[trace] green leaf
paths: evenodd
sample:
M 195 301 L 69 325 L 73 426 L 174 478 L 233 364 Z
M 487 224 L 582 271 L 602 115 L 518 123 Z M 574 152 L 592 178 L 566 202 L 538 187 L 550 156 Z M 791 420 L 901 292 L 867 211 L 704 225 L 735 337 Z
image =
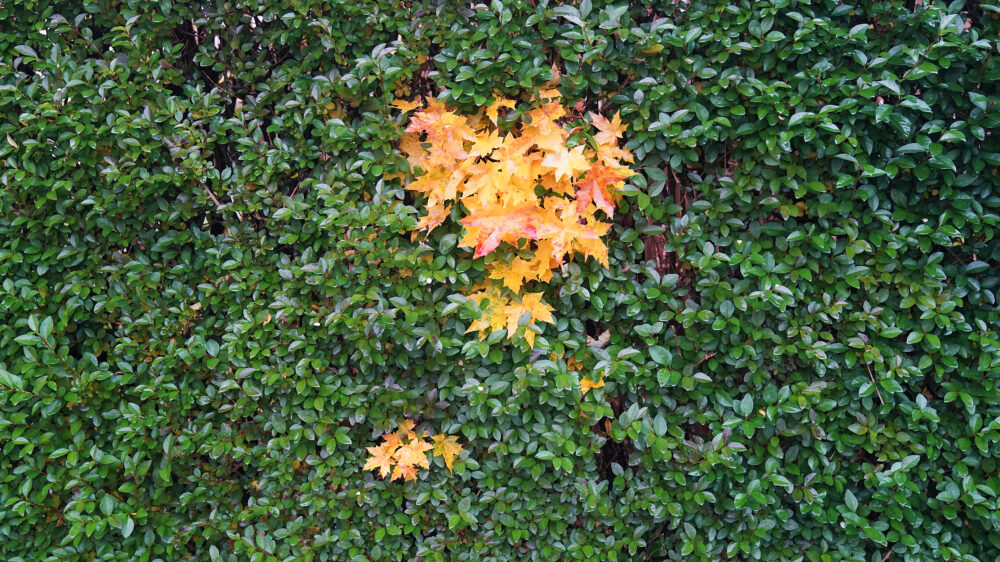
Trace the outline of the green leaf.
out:
M 651 358 L 657 363 L 665 366 L 669 365 L 672 356 L 669 350 L 661 346 L 653 345 L 648 348 L 649 353 Z
M 883 532 L 879 530 L 872 527 L 866 527 L 862 529 L 862 530 L 867 537 L 871 540 L 883 546 L 887 544 L 887 540 Z
M 855 496 L 852 491 L 849 489 L 845 490 L 844 497 L 846 506 L 852 513 L 856 513 L 858 506 L 858 502 Z

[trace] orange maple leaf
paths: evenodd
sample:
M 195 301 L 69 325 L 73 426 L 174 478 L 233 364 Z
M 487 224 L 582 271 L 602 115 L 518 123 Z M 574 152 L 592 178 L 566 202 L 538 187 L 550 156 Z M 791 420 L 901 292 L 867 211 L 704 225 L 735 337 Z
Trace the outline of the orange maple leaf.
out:
M 579 185 L 577 192 L 577 212 L 581 212 L 592 202 L 600 209 L 604 211 L 609 217 L 613 216 L 614 208 L 614 185 L 625 179 L 625 175 L 601 162 L 594 162 Z
M 594 139 L 598 144 L 605 145 L 616 144 L 622 137 L 628 126 L 621 124 L 619 112 L 616 112 L 611 121 L 601 115 L 594 113 L 589 114 L 594 125 L 600 132 L 594 135 Z
M 415 466 L 406 464 L 397 464 L 392 474 L 390 481 L 394 481 L 402 477 L 406 481 L 415 481 L 417 478 L 417 469 Z
M 384 442 L 383 444 L 387 449 L 390 454 L 394 452 L 398 448 L 403 445 L 403 443 L 397 431 L 392 433 L 387 433 L 383 435 Z
M 363 470 L 371 470 L 378 469 L 380 477 L 386 477 L 389 473 L 394 463 L 393 454 L 393 450 L 387 447 L 388 442 L 376 447 L 365 447 L 370 455 L 365 464 Z
M 429 467 L 429 462 L 426 456 L 425 452 L 434 448 L 425 441 L 421 439 L 412 439 L 406 444 L 398 448 L 393 456 L 397 463 L 403 465 L 409 465 L 425 467 Z
M 466 228 L 466 234 L 459 244 L 464 247 L 475 246 L 475 258 L 481 257 L 493 251 L 502 242 L 514 243 L 521 238 L 534 239 L 536 235 L 534 205 L 527 204 L 511 209 L 502 208 L 498 210 L 488 208 L 478 209 L 460 221 Z
M 423 104 L 420 100 L 409 101 L 397 99 L 390 103 L 390 106 L 395 107 L 399 109 L 404 112 L 412 111 L 412 110 L 422 106 Z

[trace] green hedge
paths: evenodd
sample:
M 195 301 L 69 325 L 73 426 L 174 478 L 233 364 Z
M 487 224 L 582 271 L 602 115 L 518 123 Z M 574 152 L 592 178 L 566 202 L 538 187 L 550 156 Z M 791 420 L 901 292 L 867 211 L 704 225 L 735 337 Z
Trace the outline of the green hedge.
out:
M 0 2 L 0 556 L 4 560 L 502 560 L 527 559 L 996 560 L 1000 555 L 1000 315 L 997 308 L 1000 139 L 1000 7 L 992 2 L 703 2 L 393 1 L 244 0 L 48 2 Z M 554 64 L 566 102 L 581 111 L 621 112 L 640 174 L 631 179 L 608 240 L 611 268 L 576 260 L 543 286 L 558 323 L 544 326 L 533 350 L 499 332 L 482 342 L 464 333 L 476 314 L 463 297 L 485 274 L 483 264 L 457 245 L 453 220 L 426 239 L 410 237 L 421 208 L 394 175 L 407 167 L 394 146 L 404 123 L 391 101 L 439 94 L 455 107 L 472 112 L 498 93 L 525 101 L 551 77 Z M 405 418 L 431 432 L 457 435 L 465 448 L 451 475 L 438 457 L 416 482 L 386 482 L 363 468 L 367 447 Z M 602 371 L 607 385 L 581 396 L 579 379 Z

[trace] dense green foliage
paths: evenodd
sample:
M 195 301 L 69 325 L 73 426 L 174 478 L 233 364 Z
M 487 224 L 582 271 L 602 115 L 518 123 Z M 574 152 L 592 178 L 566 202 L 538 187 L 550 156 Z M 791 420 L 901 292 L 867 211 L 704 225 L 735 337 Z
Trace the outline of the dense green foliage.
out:
M 48 2 L 0 2 L 0 558 L 7 560 L 783 559 L 792 560 L 996 560 L 1000 555 L 1000 317 L 997 306 L 1000 200 L 1000 8 L 989 2 L 648 2 L 546 2 L 244 0 Z M 622 115 L 640 174 L 631 178 L 608 240 L 611 269 L 577 259 L 541 286 L 556 312 L 531 349 L 499 332 L 482 342 L 466 330 L 477 312 L 463 297 L 484 275 L 483 260 L 456 246 L 456 220 L 424 239 L 409 234 L 421 211 L 395 175 L 407 166 L 394 147 L 403 120 L 389 102 L 437 94 L 470 112 L 500 93 L 523 101 L 552 77 L 553 63 L 568 106 Z M 389 482 L 362 468 L 368 447 L 406 418 L 431 432 L 457 435 L 465 448 L 451 475 L 438 457 L 416 482 Z M 581 396 L 579 378 L 604 373 L 607 385 Z

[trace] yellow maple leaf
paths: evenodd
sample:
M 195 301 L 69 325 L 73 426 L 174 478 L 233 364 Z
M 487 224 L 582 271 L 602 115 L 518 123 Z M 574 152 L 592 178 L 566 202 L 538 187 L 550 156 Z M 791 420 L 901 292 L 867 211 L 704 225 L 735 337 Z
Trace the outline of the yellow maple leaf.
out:
M 456 436 L 449 436 L 442 434 L 432 436 L 432 440 L 434 441 L 433 452 L 435 456 L 443 457 L 445 463 L 450 472 L 453 472 L 453 462 L 455 457 L 463 450 L 462 445 L 458 444 Z
M 410 101 L 397 99 L 390 103 L 391 106 L 399 109 L 404 112 L 407 112 L 420 107 L 424 104 L 418 100 Z
M 584 397 L 589 390 L 596 388 L 601 388 L 605 386 L 603 374 L 601 378 L 596 384 L 590 377 L 585 377 L 581 379 L 580 383 L 582 394 Z
M 400 139 L 399 148 L 405 155 L 412 169 L 422 168 L 429 154 L 420 141 L 419 136 L 415 133 L 405 133 Z
M 498 97 L 486 110 L 486 114 L 495 126 L 497 124 L 499 115 L 499 109 L 504 108 L 513 109 L 515 106 L 515 102 L 506 98 Z
M 415 426 L 415 422 L 409 419 L 405 419 L 398 424 L 399 431 L 404 433 L 408 435 L 413 434 L 413 430 Z
M 525 314 L 529 314 L 528 325 L 534 324 L 538 321 L 550 323 L 554 323 L 554 319 L 551 313 L 553 309 L 541 300 L 543 293 L 527 293 L 521 297 L 520 302 L 513 302 L 507 306 L 505 311 L 506 317 L 506 326 L 509 337 L 514 334 L 518 327 L 520 318 Z M 527 328 L 524 333 L 524 337 L 529 347 L 533 347 L 535 333 Z
M 561 150 L 565 150 L 565 140 L 568 136 L 566 130 L 559 126 L 551 117 L 540 110 L 535 111 L 541 112 L 536 115 L 532 115 L 533 120 L 530 126 L 524 127 L 521 143 L 530 143 L 548 152 L 557 152 Z
M 376 447 L 366 447 L 370 456 L 367 460 L 363 470 L 371 470 L 378 469 L 380 477 L 385 477 L 389 474 L 390 470 L 395 462 L 392 455 L 392 450 L 388 449 L 386 443 Z
M 410 441 L 397 449 L 393 456 L 397 463 L 401 465 L 407 465 L 418 466 L 426 468 L 429 467 L 429 462 L 426 456 L 425 452 L 434 448 L 424 440 L 417 438 Z
M 480 318 L 474 321 L 466 332 L 478 331 L 482 340 L 491 333 L 504 328 L 506 324 L 506 309 L 511 300 L 509 296 L 503 295 L 499 287 L 491 285 L 484 289 L 470 295 L 469 299 L 475 301 L 480 312 Z
M 484 135 L 480 134 L 472 144 L 471 148 L 468 152 L 470 158 L 489 156 L 491 152 L 500 147 L 503 143 L 503 139 L 498 135 L 497 131 L 490 131 Z
M 560 263 L 568 253 L 575 251 L 595 258 L 607 267 L 607 250 L 601 238 L 611 225 L 597 220 L 591 215 L 586 218 L 586 224 L 581 224 L 580 217 L 573 205 L 557 204 L 549 203 L 544 213 L 538 213 L 536 230 L 543 239 L 551 243 L 551 259 Z
M 501 280 L 505 286 L 515 293 L 519 293 L 522 285 L 526 280 L 539 278 L 534 266 L 534 262 L 515 257 L 510 263 L 497 265 L 493 267 L 490 275 L 491 278 Z
M 584 155 L 584 146 L 578 146 L 572 149 L 567 149 L 564 147 L 560 150 L 553 152 L 547 153 L 542 161 L 542 165 L 554 170 L 555 174 L 555 179 L 558 181 L 562 176 L 566 176 L 572 180 L 580 173 L 588 170 L 590 164 Z

